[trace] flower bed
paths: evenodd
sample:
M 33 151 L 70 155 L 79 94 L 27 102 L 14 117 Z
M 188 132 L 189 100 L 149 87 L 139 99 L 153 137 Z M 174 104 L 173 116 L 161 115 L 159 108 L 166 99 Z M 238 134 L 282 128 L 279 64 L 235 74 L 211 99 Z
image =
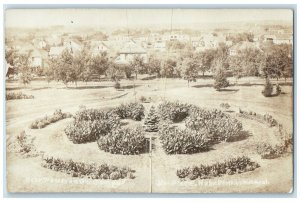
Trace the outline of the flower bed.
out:
M 164 128 L 163 128 L 159 131 L 161 143 L 163 148 L 166 152 L 168 154 L 188 154 L 195 153 L 203 151 L 205 151 L 209 148 L 210 144 L 210 138 L 205 131 L 201 130 L 197 131 L 195 130 L 185 129 L 183 130 L 168 126 Z
M 32 95 L 28 95 L 24 94 L 21 92 L 10 92 L 6 93 L 6 100 L 22 99 L 34 99 L 34 96 Z
M 85 109 L 83 109 L 76 113 L 73 122 L 66 127 L 65 132 L 67 136 L 73 143 L 78 144 L 82 143 L 93 142 L 97 140 L 100 136 L 104 136 L 111 132 L 112 128 L 118 128 L 120 125 L 120 121 L 119 117 L 112 112 L 112 110 Z
M 61 113 L 63 112 L 59 109 L 52 114 L 54 115 L 48 116 L 44 116 L 46 117 L 35 120 L 32 124 L 31 122 L 30 128 L 33 129 L 39 129 L 43 128 L 52 123 L 54 123 L 58 121 L 66 118 L 70 118 L 72 115 L 69 113 Z
M 108 135 L 104 136 L 100 136 L 97 142 L 100 150 L 104 150 L 105 152 L 109 152 L 113 154 L 119 154 L 128 155 L 139 154 L 145 151 L 146 147 L 146 140 L 144 132 L 140 127 L 134 129 L 126 128 L 121 128 L 111 131 Z
M 258 122 L 266 124 L 270 127 L 278 126 L 278 121 L 269 114 L 266 114 L 262 115 L 258 113 L 251 111 L 244 111 L 240 109 L 239 112 L 238 116 L 245 118 L 246 118 L 258 121 Z
M 118 115 L 121 119 L 124 119 L 129 118 L 134 120 L 139 121 L 144 117 L 144 107 L 141 103 L 133 102 L 134 103 L 122 104 L 114 109 L 113 112 Z
M 25 131 L 23 131 L 18 135 L 12 141 L 7 143 L 7 151 L 13 153 L 19 154 L 21 156 L 26 158 L 29 157 L 35 157 L 39 155 L 39 153 L 36 149 L 36 147 L 34 144 L 34 138 L 31 137 L 26 134 Z
M 158 105 L 158 109 L 157 110 L 160 116 L 161 120 L 170 120 L 174 122 L 179 122 L 186 118 L 189 114 L 189 111 L 192 106 L 192 105 L 175 102 L 166 101 Z
M 243 173 L 255 170 L 255 169 L 260 167 L 260 165 L 250 160 L 250 158 L 244 156 L 242 157 L 232 158 L 221 163 L 217 163 L 210 165 L 203 165 L 191 167 L 192 168 L 189 167 L 177 170 L 176 174 L 179 178 L 183 179 L 187 179 L 194 180 L 198 178 L 199 179 L 204 179 L 216 177 L 219 177 L 226 174 L 230 175 Z
M 236 119 L 226 114 L 219 110 L 213 109 L 215 110 L 209 110 L 196 107 L 194 107 L 190 110 L 190 114 L 187 118 L 185 122 L 187 128 L 194 130 L 198 130 L 202 129 L 206 130 L 207 134 L 211 135 L 213 141 L 229 141 L 233 140 L 240 135 L 240 133 L 242 130 L 242 124 Z
M 110 166 L 106 164 L 99 165 L 93 164 L 89 164 L 81 162 L 75 162 L 72 160 L 62 160 L 64 159 L 49 157 L 51 158 L 43 158 L 42 167 L 61 172 L 71 175 L 73 177 L 78 177 L 83 178 L 85 177 L 93 179 L 106 179 L 115 180 L 127 178 L 132 179 L 134 178 L 133 173 L 134 171 L 129 168 L 123 167 L 125 168 L 121 168 L 114 166 Z

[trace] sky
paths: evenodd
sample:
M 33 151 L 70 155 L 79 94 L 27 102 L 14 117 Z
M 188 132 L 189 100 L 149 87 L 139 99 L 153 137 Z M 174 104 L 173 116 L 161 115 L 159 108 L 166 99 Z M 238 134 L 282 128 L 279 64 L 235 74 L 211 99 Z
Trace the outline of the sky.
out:
M 93 27 L 98 26 L 128 26 L 135 26 L 151 24 L 171 24 L 171 19 L 174 25 L 179 24 L 208 23 L 242 22 L 256 22 L 270 20 L 277 21 L 289 21 L 292 25 L 293 15 L 292 10 L 284 9 L 173 9 L 173 15 L 172 13 L 172 9 L 7 9 L 5 13 L 5 23 L 7 27 L 45 27 L 57 25 L 82 26 L 89 26 Z

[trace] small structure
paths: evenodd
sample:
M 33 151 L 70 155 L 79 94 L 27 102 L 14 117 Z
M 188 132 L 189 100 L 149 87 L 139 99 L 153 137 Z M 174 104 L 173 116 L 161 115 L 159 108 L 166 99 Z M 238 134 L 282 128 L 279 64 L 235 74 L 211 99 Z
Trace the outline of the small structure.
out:
M 124 44 L 123 48 L 118 52 L 118 56 L 115 61 L 118 64 L 128 64 L 133 60 L 135 56 L 138 56 L 142 58 L 145 63 L 147 63 L 148 62 L 147 53 L 145 49 L 138 45 L 133 41 L 132 40 Z

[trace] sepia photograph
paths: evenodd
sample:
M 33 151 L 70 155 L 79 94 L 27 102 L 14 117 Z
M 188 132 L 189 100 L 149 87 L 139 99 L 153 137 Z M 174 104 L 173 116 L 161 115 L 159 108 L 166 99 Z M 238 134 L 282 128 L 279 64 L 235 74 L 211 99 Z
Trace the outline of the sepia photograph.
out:
M 294 9 L 249 8 L 245 9 L 229 8 L 224 9 L 186 8 L 146 8 L 25 8 L 4 10 L 4 33 L 5 131 L 4 139 L 6 160 L 5 168 L 6 188 L 9 193 L 179 193 L 292 193 L 294 188 L 294 48 Z

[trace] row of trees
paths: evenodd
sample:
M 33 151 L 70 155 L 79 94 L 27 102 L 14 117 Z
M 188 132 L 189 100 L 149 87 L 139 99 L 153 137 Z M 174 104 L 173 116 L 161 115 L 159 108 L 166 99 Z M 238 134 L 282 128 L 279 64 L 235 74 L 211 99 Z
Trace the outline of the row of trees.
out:
M 221 43 L 218 49 L 211 49 L 201 52 L 194 52 L 187 48 L 179 52 L 180 54 L 164 56 L 150 55 L 147 63 L 144 62 L 143 58 L 136 56 L 126 65 L 117 64 L 105 54 L 95 56 L 91 55 L 88 49 L 84 49 L 80 52 L 72 54 L 67 50 L 63 51 L 58 57 L 50 59 L 47 66 L 41 74 L 45 75 L 48 81 L 54 80 L 63 82 L 67 85 L 69 82 L 73 82 L 77 85 L 78 81 L 89 82 L 95 75 L 98 76 L 104 75 L 117 83 L 122 76 L 130 80 L 134 74 L 136 80 L 138 74 L 145 74 L 156 75 L 156 77 L 179 78 L 187 79 L 188 83 L 196 80 L 199 74 L 205 75 L 206 72 L 211 72 L 215 77 L 219 74 L 225 75 L 229 72 L 238 79 L 244 76 L 263 76 L 266 78 L 286 78 L 292 76 L 292 47 L 288 45 L 266 45 L 260 49 L 245 49 L 239 52 L 235 56 L 230 56 L 228 47 Z M 33 71 L 29 66 L 29 55 L 17 55 L 13 52 L 6 52 L 6 59 L 10 64 L 14 65 L 20 74 L 24 84 L 30 82 L 30 76 Z

